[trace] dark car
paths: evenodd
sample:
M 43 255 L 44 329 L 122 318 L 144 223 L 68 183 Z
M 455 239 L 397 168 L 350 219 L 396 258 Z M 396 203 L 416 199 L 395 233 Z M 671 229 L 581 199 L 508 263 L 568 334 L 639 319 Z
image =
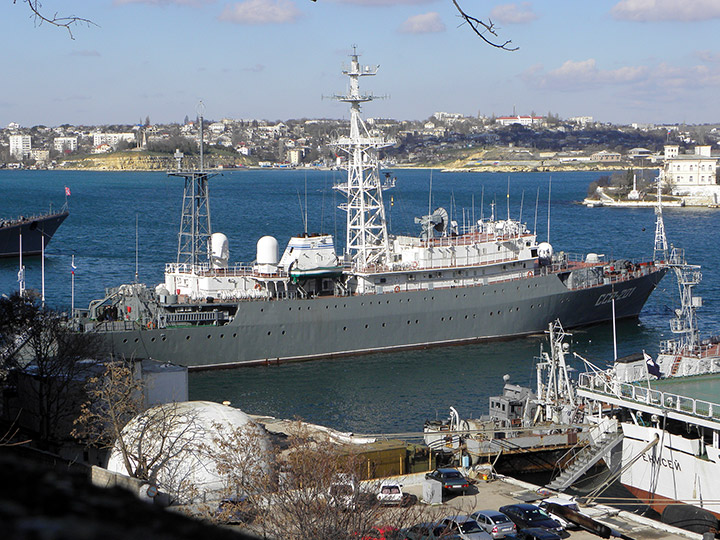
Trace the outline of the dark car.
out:
M 468 479 L 459 471 L 453 468 L 438 468 L 431 472 L 425 474 L 426 479 L 432 479 L 441 482 L 443 492 L 458 493 L 466 494 L 468 492 L 470 484 Z
M 424 523 L 419 523 L 408 528 L 400 531 L 401 537 L 410 540 L 436 540 L 440 539 L 445 540 L 453 540 L 459 538 L 459 536 L 453 534 L 444 526 L 437 522 L 426 522 Z
M 212 516 L 220 522 L 231 524 L 247 523 L 253 521 L 256 515 L 256 510 L 250 499 L 246 496 L 233 497 L 226 498 L 221 501 Z
M 557 533 L 563 533 L 563 526 L 557 521 L 553 519 L 546 513 L 535 505 L 524 503 L 502 506 L 499 511 L 508 516 L 516 525 L 518 529 L 539 528 L 545 529 Z
M 517 534 L 516 538 L 519 540 L 561 540 L 561 536 L 555 532 L 545 529 L 537 527 L 523 529 Z

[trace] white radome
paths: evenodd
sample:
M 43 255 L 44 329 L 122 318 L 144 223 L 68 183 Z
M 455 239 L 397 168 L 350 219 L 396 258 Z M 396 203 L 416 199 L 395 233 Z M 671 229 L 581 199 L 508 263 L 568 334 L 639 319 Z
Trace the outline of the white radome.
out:
M 135 457 L 142 452 L 150 460 L 157 456 L 162 444 L 166 455 L 161 459 L 154 459 L 157 463 L 150 472 L 150 482 L 156 485 L 160 491 L 183 503 L 219 499 L 224 496 L 227 486 L 218 472 L 213 457 L 223 452 L 217 443 L 238 428 L 246 428 L 248 443 L 247 448 L 237 448 L 238 453 L 247 453 L 246 462 L 256 462 L 258 468 L 268 470 L 271 445 L 265 431 L 240 410 L 229 406 L 207 401 L 193 401 L 159 405 L 135 417 L 123 429 L 123 438 L 129 447 L 131 459 L 136 467 Z M 117 442 L 109 458 L 107 470 L 119 474 L 128 475 L 119 447 Z M 151 423 L 148 418 L 162 416 L 164 412 L 172 415 L 173 420 L 160 429 Z

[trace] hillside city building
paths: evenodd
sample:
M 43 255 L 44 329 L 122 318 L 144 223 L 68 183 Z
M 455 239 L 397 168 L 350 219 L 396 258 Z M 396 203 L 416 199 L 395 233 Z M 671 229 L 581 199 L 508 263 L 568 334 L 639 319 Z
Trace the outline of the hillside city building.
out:
M 672 195 L 683 196 L 686 200 L 686 204 L 706 204 L 715 205 L 720 203 L 720 187 L 717 183 L 717 176 L 718 158 L 711 155 L 711 146 L 696 146 L 693 154 L 679 154 L 679 145 L 665 145 L 665 161 L 662 173 L 664 183 L 672 188 Z
M 31 135 L 9 135 L 9 147 L 10 155 L 17 159 L 21 159 L 29 155 L 31 151 Z

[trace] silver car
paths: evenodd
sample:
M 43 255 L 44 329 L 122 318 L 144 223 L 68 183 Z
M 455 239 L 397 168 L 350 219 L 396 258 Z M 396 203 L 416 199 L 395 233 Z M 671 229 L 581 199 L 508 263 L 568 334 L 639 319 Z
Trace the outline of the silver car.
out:
M 441 521 L 440 525 L 445 528 L 446 533 L 456 535 L 464 540 L 492 540 L 491 535 L 484 530 L 472 517 L 461 515 L 450 518 L 446 518 Z
M 506 515 L 496 510 L 479 510 L 470 515 L 479 525 L 495 539 L 501 539 L 508 535 L 516 534 L 516 527 L 513 521 Z

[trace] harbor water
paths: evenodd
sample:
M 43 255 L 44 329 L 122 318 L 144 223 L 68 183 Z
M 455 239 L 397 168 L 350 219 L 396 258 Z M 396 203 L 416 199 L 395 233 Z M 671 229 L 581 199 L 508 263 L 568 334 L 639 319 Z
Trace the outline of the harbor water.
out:
M 504 373 L 516 384 L 534 385 L 534 364 L 543 336 L 498 342 L 218 371 L 195 372 L 190 375 L 190 399 L 229 401 L 248 413 L 302 419 L 346 431 L 384 434 L 419 433 L 426 418 L 445 418 L 451 405 L 465 418 L 484 413 L 490 396 L 501 393 Z M 176 261 L 183 179 L 146 172 L 0 171 L 0 218 L 11 218 L 61 207 L 68 186 L 70 215 L 48 245 L 45 261 L 45 303 L 54 308 L 86 307 L 91 299 L 103 297 L 105 288 L 137 280 L 152 286 L 163 280 L 164 263 Z M 587 208 L 577 203 L 586 196 L 588 183 L 605 173 L 442 173 L 425 170 L 395 170 L 396 187 L 384 192 L 390 233 L 418 233 L 414 219 L 442 205 L 459 227 L 496 212 L 495 216 L 521 218 L 541 241 L 549 240 L 556 251 L 643 259 L 652 258 L 656 221 L 652 208 Z M 241 170 L 221 173 L 210 180 L 210 208 L 214 232 L 226 233 L 230 246 L 230 263 L 254 261 L 256 241 L 266 234 L 277 238 L 282 250 L 290 236 L 307 231 L 334 234 L 338 247 L 345 244 L 345 213 L 337 208 L 342 198 L 331 186 L 343 180 L 343 171 L 289 170 Z M 685 249 L 688 262 L 702 265 L 703 280 L 696 293 L 703 297 L 703 308 L 699 311 L 701 335 L 720 334 L 720 261 L 717 255 L 720 236 L 720 209 L 681 208 L 664 210 L 668 242 Z M 668 320 L 678 303 L 677 283 L 669 273 L 648 301 L 639 320 L 617 322 L 618 352 L 620 356 L 644 350 L 655 355 L 660 340 L 671 338 Z M 612 324 L 604 324 L 573 332 L 572 349 L 602 366 L 613 358 Z M 17 290 L 18 260 L 0 260 L 0 293 L 8 295 Z M 25 258 L 27 288 L 42 289 L 40 257 Z M 75 255 L 74 298 L 72 294 L 71 259 Z

